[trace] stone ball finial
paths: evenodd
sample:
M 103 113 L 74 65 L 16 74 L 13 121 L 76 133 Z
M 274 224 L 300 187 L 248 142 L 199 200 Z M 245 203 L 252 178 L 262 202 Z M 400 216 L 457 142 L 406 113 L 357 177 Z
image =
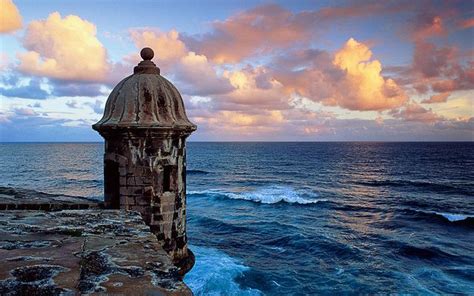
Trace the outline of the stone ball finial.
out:
M 154 56 L 154 52 L 151 48 L 147 47 L 146 47 L 141 50 L 140 54 L 143 60 L 152 60 Z
M 150 60 L 152 60 L 154 56 L 154 52 L 151 48 L 147 47 L 144 47 L 140 52 L 140 54 L 143 59 L 134 69 L 134 74 L 160 74 L 160 69 Z

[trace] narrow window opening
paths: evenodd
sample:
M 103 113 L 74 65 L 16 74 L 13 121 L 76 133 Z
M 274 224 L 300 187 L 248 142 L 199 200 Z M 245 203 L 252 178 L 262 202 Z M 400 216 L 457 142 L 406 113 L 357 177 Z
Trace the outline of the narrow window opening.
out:
M 118 163 L 113 161 L 107 160 L 104 166 L 104 190 L 105 194 L 104 198 L 106 203 L 110 206 L 110 208 L 116 209 L 120 209 L 120 182 L 119 167 Z
M 163 192 L 170 191 L 171 183 L 170 177 L 171 173 L 171 166 L 164 166 L 163 173 Z

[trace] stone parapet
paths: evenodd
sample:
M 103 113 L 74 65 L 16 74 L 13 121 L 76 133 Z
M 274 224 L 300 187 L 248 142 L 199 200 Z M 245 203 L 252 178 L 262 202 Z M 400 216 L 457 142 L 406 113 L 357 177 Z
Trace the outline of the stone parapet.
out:
M 181 280 L 181 276 L 168 255 L 149 228 L 143 221 L 139 213 L 121 210 L 89 210 L 66 210 L 53 212 L 37 211 L 0 211 L 0 256 L 2 263 L 0 270 L 0 295 L 76 295 L 80 294 L 103 295 L 192 295 L 192 293 Z

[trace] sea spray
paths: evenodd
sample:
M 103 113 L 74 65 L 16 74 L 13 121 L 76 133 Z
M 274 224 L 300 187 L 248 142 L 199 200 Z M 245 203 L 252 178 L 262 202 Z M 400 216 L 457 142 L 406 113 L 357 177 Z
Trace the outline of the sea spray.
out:
M 229 295 L 239 295 L 246 296 L 263 295 L 259 290 L 247 288 L 242 288 L 235 279 L 250 268 L 241 263 L 236 259 L 231 257 L 225 253 L 216 249 L 198 246 L 190 246 L 196 257 L 196 263 L 192 270 L 186 275 L 184 281 L 192 290 L 195 296 L 206 295 L 206 296 Z

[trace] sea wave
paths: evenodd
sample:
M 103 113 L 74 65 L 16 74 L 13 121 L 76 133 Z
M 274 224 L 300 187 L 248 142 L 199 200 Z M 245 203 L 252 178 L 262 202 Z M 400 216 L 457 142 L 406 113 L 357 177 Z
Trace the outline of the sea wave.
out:
M 435 212 L 435 214 L 440 215 L 445 218 L 451 222 L 453 222 L 465 220 L 470 218 L 474 218 L 474 215 L 465 215 L 459 214 L 443 213 L 439 213 Z
M 191 289 L 196 296 L 203 295 L 246 295 L 250 296 L 257 295 L 263 295 L 261 291 L 255 289 L 245 288 L 241 287 L 235 280 L 250 268 L 244 265 L 236 259 L 231 257 L 223 252 L 216 249 L 198 246 L 190 246 L 190 248 L 196 256 L 196 263 L 189 273 L 185 275 L 184 281 Z
M 209 171 L 194 169 L 189 169 L 185 172 L 189 175 L 206 175 L 211 173 Z
M 230 192 L 219 190 L 189 191 L 187 195 L 208 195 L 216 197 L 223 197 L 231 199 L 245 200 L 265 204 L 287 203 L 294 204 L 313 204 L 321 202 L 327 202 L 327 199 L 317 199 L 318 195 L 316 193 L 309 191 L 296 190 L 290 187 L 277 185 L 264 187 L 252 191 L 234 192 Z
M 413 214 L 419 218 L 427 220 L 441 221 L 443 222 L 461 225 L 474 226 L 474 215 L 468 214 L 441 212 L 432 211 L 418 210 L 406 209 L 405 212 Z
M 390 180 L 380 180 L 358 181 L 353 181 L 354 184 L 372 187 L 413 187 L 417 188 L 421 190 L 427 190 L 431 191 L 449 193 L 453 193 L 465 195 L 472 195 L 473 193 L 472 191 L 462 187 L 456 186 L 450 184 L 433 182 L 417 180 L 404 180 L 396 179 Z
M 395 242 L 391 241 L 390 244 L 392 248 L 395 248 L 397 254 L 410 258 L 416 258 L 426 260 L 454 260 L 458 262 L 462 260 L 461 257 L 450 253 L 446 251 L 434 246 L 424 245 L 413 245 L 409 243 L 401 242 Z

